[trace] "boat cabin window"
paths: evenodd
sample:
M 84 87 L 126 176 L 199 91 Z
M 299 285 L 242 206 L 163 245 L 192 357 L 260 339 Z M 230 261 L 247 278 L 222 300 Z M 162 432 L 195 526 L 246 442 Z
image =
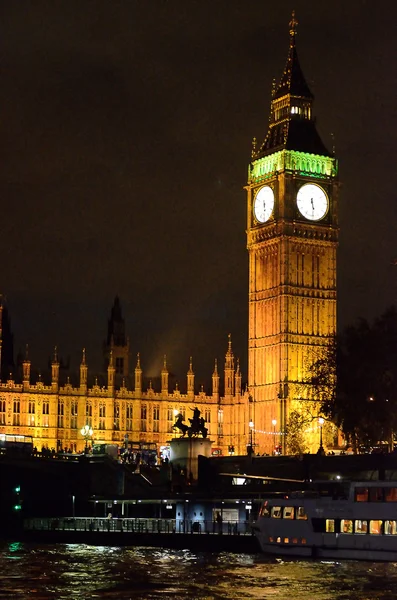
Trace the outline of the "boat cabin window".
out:
M 272 518 L 276 518 L 280 519 L 281 517 L 281 507 L 277 506 L 273 506 L 271 510 L 271 514 Z
M 356 487 L 355 490 L 355 502 L 382 502 L 384 501 L 389 502 L 397 502 L 397 487 Z
M 385 501 L 388 502 L 397 502 L 397 488 L 395 487 L 392 487 L 388 488 L 384 488 L 385 494 Z
M 341 533 L 349 533 L 347 534 L 353 533 L 353 521 L 351 520 L 342 519 L 341 522 Z
M 384 492 L 383 488 L 379 487 L 373 487 L 369 488 L 369 501 L 372 502 L 382 502 L 384 497 L 383 490 Z
M 357 487 L 356 489 L 355 487 L 355 501 L 358 502 L 368 502 L 369 498 L 369 495 L 368 488 L 361 488 Z
M 294 507 L 284 507 L 283 512 L 283 518 L 286 519 L 294 519 Z
M 304 507 L 298 507 L 297 510 L 297 514 L 296 518 L 299 520 L 307 520 L 307 518 L 308 518 Z
M 370 534 L 380 535 L 382 532 L 382 521 L 380 520 L 371 520 L 370 523 Z
M 367 521 L 359 520 L 355 520 L 354 531 L 358 534 L 366 534 L 368 530 L 368 525 Z
M 397 523 L 396 521 L 392 521 L 386 520 L 384 523 L 384 531 L 385 535 L 397 535 Z
M 334 533 L 335 531 L 335 520 L 333 519 L 327 519 L 326 522 L 326 532 L 329 533 Z

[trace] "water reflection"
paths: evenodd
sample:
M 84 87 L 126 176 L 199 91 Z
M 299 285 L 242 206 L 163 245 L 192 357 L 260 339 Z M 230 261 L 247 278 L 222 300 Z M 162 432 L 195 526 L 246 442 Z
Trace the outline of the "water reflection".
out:
M 397 570 L 395 564 L 386 563 L 280 560 L 270 559 L 260 555 L 196 553 L 154 548 L 99 547 L 82 545 L 40 545 L 16 543 L 0 545 L 0 599 L 71 600 L 111 599 L 116 600 L 247 600 L 255 599 L 294 600 L 393 600 L 397 597 Z

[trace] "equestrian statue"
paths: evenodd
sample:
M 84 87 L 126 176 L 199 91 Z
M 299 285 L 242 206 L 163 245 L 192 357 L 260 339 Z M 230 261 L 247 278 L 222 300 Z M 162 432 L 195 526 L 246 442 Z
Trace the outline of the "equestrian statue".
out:
M 202 437 L 206 439 L 208 432 L 208 428 L 205 427 L 205 422 L 204 418 L 200 416 L 200 411 L 196 406 L 193 410 L 193 419 L 188 419 L 191 424 L 190 427 L 184 423 L 184 416 L 180 413 L 177 415 L 175 423 L 173 426 L 174 429 L 180 429 L 183 438 L 187 433 L 189 438 L 198 436 L 201 432 Z

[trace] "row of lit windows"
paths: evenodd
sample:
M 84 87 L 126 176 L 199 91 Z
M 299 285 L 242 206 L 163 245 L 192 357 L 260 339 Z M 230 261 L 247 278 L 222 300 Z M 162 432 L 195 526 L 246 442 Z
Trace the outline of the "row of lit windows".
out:
M 160 406 L 157 405 L 152 408 L 153 420 L 158 422 L 160 419 Z M 167 421 L 174 421 L 176 409 L 172 408 L 168 408 L 167 415 Z M 133 419 L 133 410 L 132 405 L 126 405 L 126 419 Z M 28 404 L 28 414 L 36 414 L 36 409 L 35 402 L 30 401 Z M 78 412 L 78 406 L 77 402 L 71 402 L 71 416 L 77 416 Z M 106 417 L 106 406 L 102 403 L 99 407 L 99 415 L 102 419 Z M 13 405 L 13 413 L 20 413 L 20 400 L 14 400 Z M 147 405 L 141 405 L 141 419 L 145 420 L 147 417 Z M 6 413 L 6 400 L 0 400 L 0 414 Z M 42 410 L 42 414 L 49 414 L 49 402 L 43 402 Z M 60 402 L 58 405 L 58 415 L 65 415 L 64 403 Z M 92 404 L 86 404 L 86 417 L 92 417 Z M 117 403 L 114 407 L 114 418 L 120 418 L 120 407 Z M 211 414 L 210 410 L 205 410 L 205 420 L 207 423 L 211 422 Z M 182 415 L 184 421 L 186 417 L 185 409 L 181 408 L 178 412 Z
M 355 488 L 355 502 L 397 502 L 397 487 L 365 487 L 361 488 Z
M 269 543 L 279 543 L 290 544 L 290 543 L 298 545 L 304 545 L 308 544 L 306 538 L 301 538 L 295 537 L 291 538 L 287 537 L 282 538 L 280 537 L 275 538 L 271 536 L 268 539 Z
M 325 522 L 325 532 L 328 533 L 354 534 L 389 535 L 397 535 L 397 521 L 393 520 L 360 520 L 340 519 L 342 520 L 327 519 Z
M 307 520 L 307 514 L 304 507 L 299 507 L 287 506 L 283 507 L 277 506 L 269 507 L 265 504 L 260 511 L 260 516 L 265 517 L 269 517 L 279 519 L 288 519 Z
M 153 422 L 153 432 L 160 432 L 160 406 L 156 405 L 152 408 Z M 58 403 L 57 426 L 62 429 L 65 425 L 65 413 L 64 402 Z M 70 426 L 73 430 L 77 428 L 78 405 L 77 402 L 71 402 L 71 415 Z M 133 431 L 133 409 L 132 405 L 126 405 L 126 431 Z M 35 402 L 28 402 L 28 411 L 27 426 L 34 426 L 36 409 Z M 106 408 L 106 404 L 99 404 L 99 416 L 98 429 L 105 430 Z M 13 425 L 20 425 L 20 401 L 15 400 L 13 404 Z M 140 415 L 141 423 L 141 430 L 147 432 L 147 405 L 141 405 Z M 120 407 L 118 403 L 114 405 L 113 413 L 114 419 L 113 428 L 120 431 Z M 172 432 L 176 409 L 170 407 L 167 412 L 168 422 L 168 432 Z M 6 425 L 6 400 L 0 400 L 0 425 Z M 92 425 L 92 405 L 87 403 L 85 414 L 87 424 Z M 42 415 L 49 415 L 50 409 L 49 402 L 43 402 L 42 411 Z M 210 411 L 206 409 L 205 414 L 205 421 L 210 423 Z M 43 419 L 43 427 L 49 427 L 48 417 Z M 182 414 L 183 419 L 185 419 L 185 409 L 181 408 L 179 412 Z M 222 425 L 217 426 L 222 431 Z

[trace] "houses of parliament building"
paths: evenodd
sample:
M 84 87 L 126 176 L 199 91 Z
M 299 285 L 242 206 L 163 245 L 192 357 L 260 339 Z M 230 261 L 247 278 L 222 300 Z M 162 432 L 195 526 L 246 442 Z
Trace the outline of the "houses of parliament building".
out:
M 254 439 L 254 452 L 271 453 L 279 443 L 284 453 L 288 451 L 287 431 L 291 414 L 309 410 L 313 417 L 303 432 L 307 449 L 314 452 L 318 447 L 318 412 L 307 382 L 308 367 L 333 341 L 336 331 L 336 256 L 338 237 L 338 185 L 336 157 L 324 145 L 317 131 L 313 114 L 313 96 L 301 70 L 296 47 L 297 22 L 293 13 L 289 28 L 289 48 L 285 68 L 279 83 L 273 86 L 268 130 L 262 142 L 258 143 L 254 138 L 246 188 L 247 198 L 247 247 L 249 255 L 248 297 L 249 305 L 248 344 L 248 385 L 242 390 L 242 374 L 233 353 L 231 336 L 225 346 L 225 361 L 221 368 L 215 361 L 210 394 L 196 390 L 193 363 L 187 358 L 186 389 L 182 392 L 176 387 L 171 391 L 166 356 L 156 389 L 145 382 L 139 355 L 132 362 L 119 300 L 115 300 L 109 322 L 105 351 L 107 362 L 106 380 L 90 382 L 88 360 L 82 351 L 78 381 L 61 381 L 59 360 L 55 349 L 51 365 L 51 381 L 32 380 L 28 352 L 22 362 L 21 381 L 11 374 L 0 382 L 0 434 L 31 435 L 38 450 L 43 447 L 82 450 L 86 442 L 80 431 L 85 424 L 91 426 L 95 443 L 123 443 L 125 439 L 154 444 L 158 451 L 174 436 L 173 427 L 177 413 L 188 421 L 193 407 L 199 407 L 215 450 L 225 455 L 229 453 L 244 454 Z

